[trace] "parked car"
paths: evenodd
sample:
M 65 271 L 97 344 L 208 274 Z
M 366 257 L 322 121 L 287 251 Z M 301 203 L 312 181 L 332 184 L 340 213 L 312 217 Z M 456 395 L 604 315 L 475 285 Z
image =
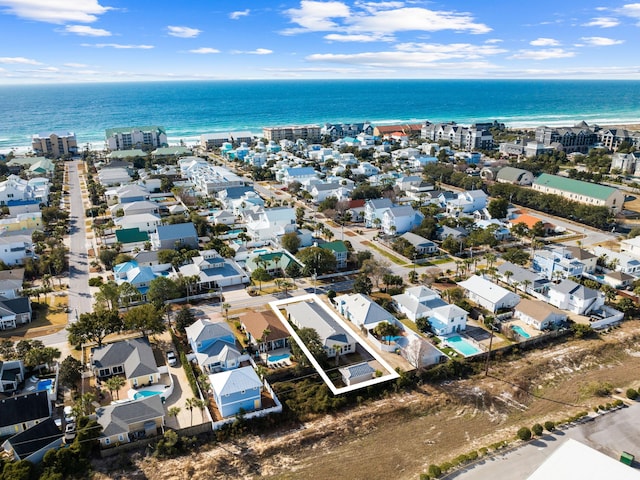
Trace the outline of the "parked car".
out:
M 74 423 L 67 423 L 65 430 L 64 437 L 65 441 L 72 441 L 75 439 L 76 435 L 76 424 Z
M 65 424 L 74 423 L 75 423 L 75 418 L 73 414 L 73 411 L 71 406 L 65 406 L 63 410 L 64 416 Z
M 167 357 L 167 361 L 169 366 L 175 366 L 177 363 L 177 358 L 174 352 L 172 351 L 168 351 L 166 355 Z

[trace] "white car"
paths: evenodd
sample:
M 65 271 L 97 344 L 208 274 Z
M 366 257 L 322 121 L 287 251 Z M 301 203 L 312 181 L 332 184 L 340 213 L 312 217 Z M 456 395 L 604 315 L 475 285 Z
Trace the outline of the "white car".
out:
M 73 410 L 71 406 L 65 406 L 63 410 L 64 416 L 65 424 L 73 423 L 75 422 L 75 418 L 73 414 Z
M 167 357 L 167 361 L 169 366 L 176 366 L 177 362 L 177 358 L 174 352 L 172 351 L 168 351 L 166 355 Z
M 65 430 L 64 437 L 65 441 L 71 441 L 75 439 L 76 435 L 76 424 L 74 423 L 67 423 Z

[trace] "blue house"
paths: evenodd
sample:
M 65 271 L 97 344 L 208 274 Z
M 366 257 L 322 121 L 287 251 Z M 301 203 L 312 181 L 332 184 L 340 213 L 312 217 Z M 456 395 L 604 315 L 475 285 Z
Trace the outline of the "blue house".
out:
M 195 355 L 195 359 L 203 370 L 211 373 L 238 368 L 241 361 L 248 359 L 248 355 L 242 355 L 236 346 L 235 336 L 227 323 L 223 322 L 212 322 L 206 319 L 199 319 L 186 329 L 187 338 Z
M 158 226 L 155 234 L 152 234 L 152 242 L 156 249 L 175 249 L 177 245 L 181 248 L 185 247 L 189 247 L 196 250 L 198 246 L 198 236 L 194 225 L 191 221 L 187 223 L 166 225 Z
M 574 258 L 568 250 L 560 249 L 552 250 L 539 250 L 535 251 L 532 262 L 532 267 L 534 271 L 538 273 L 543 277 L 549 280 L 555 280 L 558 278 L 580 277 L 584 270 L 584 264 Z
M 252 367 L 248 366 L 233 370 L 227 371 L 209 375 L 209 379 L 215 402 L 222 417 L 224 418 L 238 414 L 242 410 L 246 412 L 257 410 L 261 408 L 261 400 L 262 382 Z

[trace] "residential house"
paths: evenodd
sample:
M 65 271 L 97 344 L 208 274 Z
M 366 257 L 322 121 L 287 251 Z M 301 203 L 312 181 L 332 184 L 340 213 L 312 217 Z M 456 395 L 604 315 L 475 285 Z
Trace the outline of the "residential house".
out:
M 459 240 L 468 236 L 467 230 L 462 227 L 450 227 L 446 225 L 437 228 L 436 233 L 436 238 L 441 241 L 443 241 L 450 237 L 456 240 Z
M 146 266 L 139 266 L 136 261 L 130 261 L 113 266 L 115 284 L 129 283 L 136 288 L 141 295 L 143 299 L 145 299 L 151 282 L 156 278 L 167 275 L 167 271 L 172 265 L 162 264 L 150 267 Z
M 395 206 L 389 198 L 383 198 L 381 199 L 370 199 L 365 203 L 364 212 L 364 216 L 365 226 L 369 228 L 381 225 L 384 211 Z
M 245 263 L 245 268 L 250 274 L 258 268 L 264 268 L 271 276 L 284 276 L 289 265 L 293 263 L 299 263 L 295 258 L 286 251 L 272 251 L 274 252 L 260 253 L 250 253 Z
M 120 215 L 125 216 L 130 216 L 144 214 L 148 214 L 159 215 L 159 208 L 157 203 L 146 200 L 141 200 L 139 201 L 135 201 L 118 204 L 110 207 L 111 215 L 116 217 Z
M 544 330 L 563 323 L 567 320 L 567 314 L 556 307 L 547 303 L 537 300 L 523 298 L 514 310 L 514 317 L 539 330 Z
M 576 246 L 567 246 L 566 249 L 572 257 L 584 265 L 583 272 L 593 274 L 596 270 L 598 257 L 590 252 L 586 250 Z M 624 248 L 622 251 L 624 252 Z
M 496 176 L 496 181 L 499 183 L 508 183 L 523 186 L 527 186 L 532 184 L 534 180 L 533 173 L 527 170 L 522 169 L 509 166 L 505 166 L 499 170 Z
M 204 250 L 198 255 L 191 258 L 192 263 L 187 264 L 179 267 L 177 277 L 198 277 L 198 290 L 208 290 L 236 285 L 247 284 L 251 281 L 243 269 L 231 259 L 226 259 L 220 256 L 216 250 Z
M 407 336 L 406 344 L 403 345 L 401 349 L 401 355 L 412 365 L 417 368 L 422 368 L 448 361 L 448 357 L 440 350 L 426 339 L 410 332 Z
M 637 258 L 640 258 L 640 235 L 635 237 L 621 240 L 620 243 L 620 251 L 629 255 L 631 255 Z
M 114 218 L 114 222 L 117 228 L 124 229 L 137 229 L 141 232 L 150 233 L 156 232 L 157 228 L 162 225 L 162 221 L 159 215 L 148 213 L 144 213 L 142 214 L 128 215 Z
M 259 312 L 253 311 L 249 311 L 239 319 L 250 343 L 256 347 L 257 351 L 262 352 L 266 352 L 287 347 L 290 334 L 272 311 L 263 311 Z
M 355 352 L 356 346 L 356 341 L 350 333 L 346 330 L 326 311 L 318 304 L 314 302 L 303 302 L 289 304 L 284 307 L 287 313 L 288 320 L 294 324 L 297 328 L 311 328 L 317 331 L 328 358 L 334 357 L 338 354 L 346 354 Z
M 438 249 L 437 245 L 433 242 L 419 235 L 409 232 L 407 232 L 400 236 L 412 245 L 418 255 L 429 255 L 438 253 Z
M 488 201 L 488 196 L 483 190 L 470 190 L 468 191 L 459 192 L 456 197 L 446 202 L 446 209 L 448 213 L 457 216 L 462 213 L 469 214 L 487 207 Z
M 106 187 L 110 186 L 114 186 L 128 184 L 132 179 L 127 169 L 123 168 L 104 168 L 99 170 L 98 175 L 98 180 L 100 184 Z
M 618 171 L 624 174 L 630 174 L 634 176 L 640 176 L 640 152 L 623 153 L 617 152 L 612 155 L 612 160 L 610 170 L 610 172 Z
M 266 243 L 277 240 L 276 238 L 287 233 L 293 232 L 297 229 L 295 209 L 290 207 L 279 207 L 281 208 L 261 209 L 254 212 L 246 212 L 247 232 L 254 242 L 262 242 Z
M 333 301 L 338 311 L 348 320 L 358 326 L 367 330 L 373 330 L 380 322 L 387 322 L 395 325 L 398 323 L 393 315 L 364 294 L 357 293 L 353 294 L 341 295 L 337 297 Z
M 424 286 L 413 287 L 407 288 L 404 293 L 393 296 L 394 305 L 399 312 L 404 314 L 411 320 L 415 322 L 417 319 L 427 317 L 433 308 L 437 308 L 446 305 L 437 292 Z
M 250 365 L 233 370 L 226 371 L 209 375 L 209 381 L 218 410 L 223 418 L 226 418 L 237 414 L 242 411 L 247 412 L 258 410 L 262 407 L 261 394 L 263 386 L 262 382 L 254 370 Z
M 0 330 L 13 329 L 31 322 L 32 318 L 32 309 L 29 297 L 5 298 L 0 296 Z
M 12 235 L 10 236 L 0 236 L 0 261 L 9 266 L 20 265 L 24 264 L 24 260 L 27 258 L 33 258 L 35 254 L 32 249 L 33 247 L 33 243 L 31 237 L 27 235 Z
M 0 271 L 0 297 L 3 297 L 7 299 L 12 299 L 21 296 L 24 279 L 24 268 L 14 268 L 12 269 Z
M 219 210 L 213 214 L 210 218 L 212 218 L 215 225 L 233 225 L 236 223 L 237 219 L 236 215 L 232 212 L 227 210 Z
M 22 432 L 45 420 L 51 416 L 51 404 L 47 391 L 37 391 L 35 392 L 22 395 L 17 395 L 0 399 L 0 437 L 5 437 Z
M 152 125 L 154 126 L 137 126 L 107 129 L 105 133 L 106 137 L 107 148 L 112 151 L 119 150 L 130 150 L 136 148 L 155 148 L 168 146 L 166 131 L 164 127 Z
M 349 197 L 350 189 L 346 188 L 337 182 L 332 182 L 330 183 L 324 183 L 314 184 L 308 192 L 311 194 L 312 200 L 315 204 L 319 204 L 329 197 L 334 197 L 339 200 L 342 200 Z
M 99 437 L 99 441 L 102 448 L 106 448 L 134 441 L 138 439 L 153 437 L 163 432 L 165 411 L 161 397 L 157 394 L 136 400 L 120 403 L 116 403 L 95 409 L 96 421 L 101 425 L 102 429 Z
M 184 157 L 178 161 L 181 174 L 191 182 L 196 190 L 203 196 L 209 196 L 231 187 L 245 186 L 245 179 L 226 168 L 220 166 L 216 166 L 199 157 Z
M 338 369 L 346 386 L 351 386 L 374 378 L 376 369 L 366 362 L 356 364 L 344 367 Z
M 555 226 L 549 222 L 546 221 L 541 218 L 531 214 L 526 213 L 518 216 L 510 221 L 510 229 L 519 224 L 523 224 L 528 230 L 532 230 L 538 223 L 542 223 L 542 229 L 543 235 L 547 235 L 555 230 Z
M 42 230 L 43 226 L 42 217 L 42 213 L 38 211 L 39 212 L 25 213 L 19 213 L 7 218 L 0 218 L 0 234 L 5 234 L 8 232 L 20 232 L 24 234 L 32 233 L 36 229 Z M 10 203 L 9 207 L 10 211 L 12 207 Z
M 135 202 L 148 200 L 150 196 L 149 190 L 137 184 L 125 185 L 105 191 L 105 196 L 109 205 L 114 205 L 119 203 L 121 208 L 122 208 L 124 204 Z
M 323 249 L 331 251 L 336 259 L 336 268 L 339 269 L 346 268 L 347 264 L 348 254 L 348 250 L 344 242 L 340 240 L 336 240 L 336 241 L 324 243 L 317 246 Z
M 405 206 L 396 206 L 388 208 L 383 212 L 381 226 L 384 233 L 388 235 L 392 235 L 405 233 L 414 228 L 419 227 L 425 216 L 419 211 L 414 210 L 411 206 L 407 205 Z
M 612 250 L 602 247 L 594 247 L 593 252 L 596 256 L 603 259 L 605 264 L 611 269 L 635 276 L 640 276 L 640 260 L 637 259 L 625 253 L 612 251 Z
M 301 183 L 306 180 L 313 178 L 318 178 L 318 172 L 312 167 L 293 167 L 291 168 L 285 168 L 283 172 L 281 180 L 284 184 L 288 185 L 296 181 Z
M 149 340 L 145 337 L 123 340 L 93 348 L 91 355 L 91 363 L 94 374 L 99 380 L 105 380 L 116 375 L 124 376 L 131 388 L 135 388 L 160 382 L 160 373 Z
M 150 240 L 150 236 L 146 231 L 142 231 L 138 228 L 129 228 L 125 229 L 119 229 L 115 231 L 115 237 L 116 241 L 121 247 L 121 252 L 132 252 L 135 250 L 144 250 L 145 247 Z
M 568 200 L 594 206 L 605 206 L 609 208 L 613 214 L 619 213 L 623 209 L 625 198 L 624 192 L 616 188 L 594 183 L 572 179 L 560 176 L 547 174 L 543 173 L 536 179 L 532 185 L 533 190 L 548 194 L 559 195 Z
M 621 289 L 626 288 L 631 286 L 637 278 L 633 276 L 623 272 L 619 271 L 611 271 L 603 273 L 602 277 L 601 282 L 610 286 L 617 289 Z
M 520 296 L 498 285 L 483 277 L 477 275 L 473 275 L 466 280 L 457 284 L 465 290 L 466 296 L 471 300 L 481 306 L 494 313 L 500 310 L 512 309 L 520 302 Z
M 227 199 L 227 203 L 230 209 L 234 215 L 238 216 L 242 215 L 245 211 L 249 209 L 264 208 L 265 202 L 257 193 L 253 191 L 245 192 L 240 198 Z
M 25 180 L 16 175 L 9 175 L 6 180 L 0 183 L 0 205 L 7 205 L 12 201 L 25 201 L 30 200 L 48 204 L 49 188 L 49 180 L 45 178 L 34 178 L 29 180 Z
M 551 250 L 536 250 L 533 255 L 532 266 L 533 270 L 549 280 L 556 280 L 560 278 L 576 277 L 580 277 L 584 270 L 584 265 L 573 257 L 570 251 L 564 248 L 555 248 Z
M 213 322 L 207 319 L 199 319 L 195 322 L 186 328 L 186 335 L 193 352 L 195 359 L 203 370 L 210 373 L 234 369 L 238 368 L 241 362 L 248 359 L 248 356 L 242 355 L 236 346 L 236 340 L 232 330 L 225 321 Z
M 44 132 L 32 136 L 32 150 L 37 155 L 44 155 L 52 158 L 69 157 L 78 153 L 78 146 L 76 137 L 73 132 L 63 131 L 53 131 L 51 132 Z
M 591 312 L 598 309 L 604 305 L 605 299 L 604 295 L 600 292 L 576 283 L 570 279 L 565 279 L 558 284 L 551 284 L 548 291 L 549 303 L 563 310 L 567 310 L 580 315 L 587 315 Z
M 532 271 L 510 262 L 504 262 L 497 267 L 497 271 L 502 281 L 518 288 L 523 291 L 529 293 L 535 292 L 539 293 L 543 292 L 544 288 L 548 285 L 549 279 L 539 275 Z
M 12 392 L 15 392 L 25 379 L 25 369 L 23 359 L 16 360 L 0 361 L 0 393 L 7 395 Z
M 24 460 L 34 464 L 40 463 L 47 451 L 60 448 L 63 442 L 63 434 L 56 424 L 53 418 L 48 418 L 36 424 L 24 431 L 13 436 L 5 441 L 2 445 L 6 453 L 10 455 L 16 461 Z
M 168 249 L 185 248 L 198 249 L 198 236 L 194 224 L 191 222 L 178 224 L 162 225 L 157 226 L 155 233 L 151 235 L 151 241 L 155 249 Z

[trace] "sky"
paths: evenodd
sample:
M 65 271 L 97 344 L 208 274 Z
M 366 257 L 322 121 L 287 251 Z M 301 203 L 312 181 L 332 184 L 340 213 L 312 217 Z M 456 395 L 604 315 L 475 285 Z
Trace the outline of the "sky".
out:
M 178 80 L 405 78 L 497 78 L 640 79 L 640 4 L 614 0 L 448 1 L 285 0 L 281 1 L 203 0 L 0 0 L 0 84 Z

